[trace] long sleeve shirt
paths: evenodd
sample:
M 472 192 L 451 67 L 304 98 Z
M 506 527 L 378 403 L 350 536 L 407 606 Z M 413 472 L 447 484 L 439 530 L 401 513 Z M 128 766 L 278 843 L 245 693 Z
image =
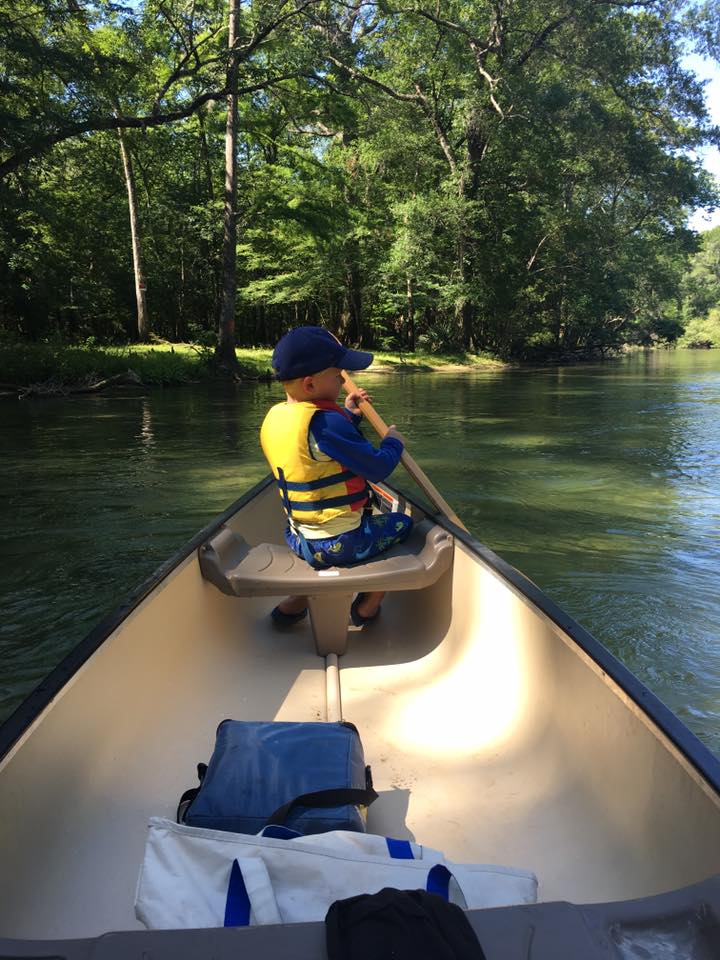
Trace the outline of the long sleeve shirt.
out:
M 359 427 L 362 417 L 349 411 L 352 422 L 338 412 L 321 410 L 314 414 L 310 427 L 310 450 L 314 455 L 314 448 L 371 482 L 378 482 L 388 477 L 399 463 L 403 449 L 403 442 L 393 437 L 386 437 L 381 442 L 379 448 L 374 447 L 360 432 Z
M 378 482 L 386 478 L 399 463 L 403 448 L 402 441 L 392 437 L 385 437 L 377 448 L 364 438 L 359 429 L 361 415 L 346 411 L 351 416 L 350 420 L 338 411 L 318 410 L 312 417 L 308 439 L 310 454 L 317 458 L 323 455 L 339 462 L 346 468 L 369 481 Z M 297 523 L 298 530 L 308 539 L 329 538 L 348 532 L 360 525 L 363 515 L 359 512 L 350 517 L 344 515 L 321 526 Z

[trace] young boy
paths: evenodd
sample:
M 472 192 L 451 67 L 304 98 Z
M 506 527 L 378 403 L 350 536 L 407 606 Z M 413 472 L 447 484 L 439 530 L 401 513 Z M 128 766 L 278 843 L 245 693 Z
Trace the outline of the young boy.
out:
M 346 348 L 333 336 L 321 327 L 299 327 L 282 336 L 273 353 L 272 365 L 286 392 L 286 400 L 270 409 L 261 428 L 261 446 L 280 488 L 288 520 L 285 538 L 290 547 L 315 568 L 350 565 L 371 559 L 409 536 L 413 521 L 402 513 L 371 514 L 367 480 L 378 482 L 388 476 L 399 463 L 405 441 L 393 425 L 377 449 L 364 438 L 358 428 L 362 417 L 358 404 L 370 396 L 362 389 L 347 395 L 344 411 L 336 402 L 343 385 L 342 370 L 361 370 L 372 364 L 373 354 Z M 360 593 L 351 606 L 351 619 L 358 627 L 377 617 L 383 592 Z M 284 627 L 300 621 L 307 613 L 306 597 L 289 597 L 272 611 L 273 620 Z

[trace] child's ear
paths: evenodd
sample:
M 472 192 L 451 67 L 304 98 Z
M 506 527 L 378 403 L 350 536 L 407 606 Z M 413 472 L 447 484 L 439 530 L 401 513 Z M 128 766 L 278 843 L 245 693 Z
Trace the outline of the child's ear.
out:
M 305 376 L 302 381 L 305 392 L 310 394 L 314 392 L 314 380 L 312 376 Z

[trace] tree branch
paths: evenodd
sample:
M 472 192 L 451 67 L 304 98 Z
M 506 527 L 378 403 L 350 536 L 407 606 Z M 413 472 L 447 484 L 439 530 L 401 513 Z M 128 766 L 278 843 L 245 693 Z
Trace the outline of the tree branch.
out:
M 415 15 L 422 17 L 435 24 L 463 35 L 473 42 L 477 44 L 481 43 L 480 39 L 467 28 L 458 23 L 444 19 L 425 10 L 414 8 L 399 8 L 393 11 L 394 13 Z
M 71 138 L 88 133 L 129 128 L 142 128 L 160 126 L 188 118 L 205 103 L 224 99 L 231 90 L 226 83 L 221 89 L 206 92 L 194 99 L 183 108 L 163 114 L 158 113 L 137 117 L 116 116 L 92 118 L 80 123 L 70 125 L 54 133 L 40 138 L 33 144 L 18 151 L 0 163 L 0 180 L 16 170 L 25 163 L 45 152 L 52 147 Z M 253 84 L 238 88 L 237 92 L 239 96 L 255 92 L 289 80 L 299 78 L 300 74 L 294 73 L 272 78 Z
M 537 246 L 535 250 L 527 263 L 526 268 L 528 272 L 531 270 L 539 254 L 541 249 L 544 244 L 549 238 L 551 234 L 546 234 L 540 241 Z
M 409 94 L 404 94 L 371 77 L 359 70 L 343 62 L 331 55 L 327 55 L 327 59 L 340 69 L 348 73 L 348 75 L 380 90 L 394 99 L 404 102 L 418 103 L 419 99 L 417 95 Z
M 198 51 L 202 45 L 214 37 L 224 27 L 218 26 L 206 36 L 197 43 L 188 48 L 181 37 L 181 41 L 186 50 L 185 55 L 157 93 L 152 109 L 154 113 L 159 107 L 160 103 L 174 84 L 180 79 L 195 76 L 202 68 L 215 61 L 219 58 L 213 58 L 202 63 L 198 55 Z M 196 67 L 186 71 L 185 66 L 191 58 L 195 59 Z
M 150 115 L 141 117 L 101 117 L 67 125 L 53 133 L 38 138 L 35 143 L 19 150 L 0 163 L 0 181 L 23 164 L 61 142 L 90 132 L 126 128 L 144 128 L 163 125 L 187 118 L 205 103 L 225 98 L 233 87 L 240 61 L 249 57 L 271 33 L 293 18 L 298 17 L 319 0 L 305 0 L 303 2 L 257 29 L 248 42 L 242 45 L 236 44 L 229 53 L 230 67 L 222 89 L 207 91 L 195 98 L 183 108 L 165 113 L 158 112 L 159 99 L 166 94 L 172 84 L 182 77 L 195 75 L 200 67 L 190 71 L 183 70 L 183 66 L 193 51 L 187 53 L 156 98 Z M 293 73 L 246 86 L 237 91 L 239 96 L 267 88 L 288 80 L 300 78 L 301 74 Z M 210 58 L 201 65 L 205 66 L 214 62 L 216 58 Z M 282 0 L 280 11 L 286 6 L 289 0 Z M 227 54 L 218 59 L 228 58 Z M 201 42 L 211 38 L 211 34 Z M 196 50 L 199 44 L 191 49 Z
M 529 46 L 523 54 L 510 65 L 514 68 L 522 67 L 533 54 L 543 46 L 548 37 L 562 26 L 566 22 L 572 18 L 572 13 L 553 21 L 535 35 Z
M 424 112 L 431 123 L 439 143 L 447 160 L 453 174 L 456 172 L 457 164 L 453 149 L 441 124 L 437 115 L 437 112 L 432 106 L 418 84 L 415 87 L 418 99 L 422 107 Z

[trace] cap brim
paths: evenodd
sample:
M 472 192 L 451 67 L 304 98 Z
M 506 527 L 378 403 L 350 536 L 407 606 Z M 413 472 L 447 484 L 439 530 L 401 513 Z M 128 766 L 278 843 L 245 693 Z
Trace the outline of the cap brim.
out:
M 338 366 L 343 369 L 354 371 L 362 370 L 367 368 L 372 364 L 374 357 L 372 353 L 350 349 L 348 348 L 339 359 Z

